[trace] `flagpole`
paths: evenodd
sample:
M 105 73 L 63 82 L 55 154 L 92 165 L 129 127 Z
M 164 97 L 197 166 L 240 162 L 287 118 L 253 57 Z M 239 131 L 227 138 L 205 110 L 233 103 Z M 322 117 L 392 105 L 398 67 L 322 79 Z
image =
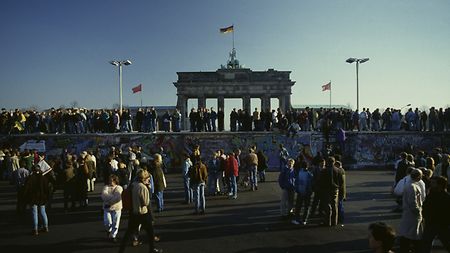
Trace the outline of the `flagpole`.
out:
M 142 83 L 141 86 L 140 99 L 141 108 L 143 106 L 142 99 L 143 87 Z
M 332 92 L 331 79 L 329 83 L 330 83 L 330 102 L 329 107 L 331 110 L 331 92 Z
M 232 32 L 232 49 L 234 49 L 234 24 L 232 24 L 233 29 Z

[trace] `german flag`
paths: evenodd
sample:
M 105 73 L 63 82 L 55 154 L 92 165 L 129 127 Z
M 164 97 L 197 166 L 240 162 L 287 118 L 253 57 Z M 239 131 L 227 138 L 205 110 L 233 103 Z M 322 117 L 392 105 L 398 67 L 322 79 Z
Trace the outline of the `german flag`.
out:
M 220 33 L 225 33 L 223 34 L 228 33 L 229 33 L 234 31 L 234 27 L 233 25 L 228 27 L 222 28 L 220 28 Z

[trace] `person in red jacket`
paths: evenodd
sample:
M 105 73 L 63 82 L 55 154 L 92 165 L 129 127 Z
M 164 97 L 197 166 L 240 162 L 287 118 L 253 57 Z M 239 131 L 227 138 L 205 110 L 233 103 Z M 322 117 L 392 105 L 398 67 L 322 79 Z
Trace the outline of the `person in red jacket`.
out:
M 235 154 L 232 152 L 230 152 L 228 157 L 227 164 L 225 171 L 225 176 L 228 177 L 230 182 L 229 187 L 229 191 L 228 196 L 229 194 L 230 198 L 235 199 L 237 198 L 237 177 L 239 172 L 239 168 L 237 159 L 235 158 Z

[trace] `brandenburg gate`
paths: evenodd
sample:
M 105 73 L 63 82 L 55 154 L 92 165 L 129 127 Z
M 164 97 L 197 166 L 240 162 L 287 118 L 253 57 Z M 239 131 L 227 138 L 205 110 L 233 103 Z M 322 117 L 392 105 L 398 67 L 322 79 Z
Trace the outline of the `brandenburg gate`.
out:
M 188 99 L 198 99 L 198 108 L 206 108 L 206 99 L 217 98 L 217 108 L 224 110 L 225 98 L 242 98 L 242 108 L 251 114 L 251 98 L 261 98 L 261 111 L 267 111 L 271 109 L 271 98 L 278 98 L 279 102 L 279 107 L 284 113 L 291 108 L 291 89 L 295 82 L 290 79 L 290 75 L 291 71 L 279 71 L 272 69 L 265 71 L 253 71 L 247 68 L 242 68 L 236 58 L 235 49 L 230 54 L 230 59 L 226 65 L 214 72 L 177 72 L 178 80 L 173 83 L 177 89 L 177 107 L 180 111 L 182 116 L 182 128 L 186 129 L 188 125 Z

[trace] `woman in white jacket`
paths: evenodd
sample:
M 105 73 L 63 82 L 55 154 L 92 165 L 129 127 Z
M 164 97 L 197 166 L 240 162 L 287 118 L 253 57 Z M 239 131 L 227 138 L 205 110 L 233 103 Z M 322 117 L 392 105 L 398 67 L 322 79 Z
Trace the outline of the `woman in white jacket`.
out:
M 122 205 L 122 201 L 121 197 L 123 189 L 119 184 L 119 178 L 113 174 L 109 176 L 109 180 L 108 184 L 104 186 L 101 196 L 103 201 L 104 217 L 104 223 L 108 237 L 114 242 L 118 241 L 116 238 L 119 228 L 121 215 Z

